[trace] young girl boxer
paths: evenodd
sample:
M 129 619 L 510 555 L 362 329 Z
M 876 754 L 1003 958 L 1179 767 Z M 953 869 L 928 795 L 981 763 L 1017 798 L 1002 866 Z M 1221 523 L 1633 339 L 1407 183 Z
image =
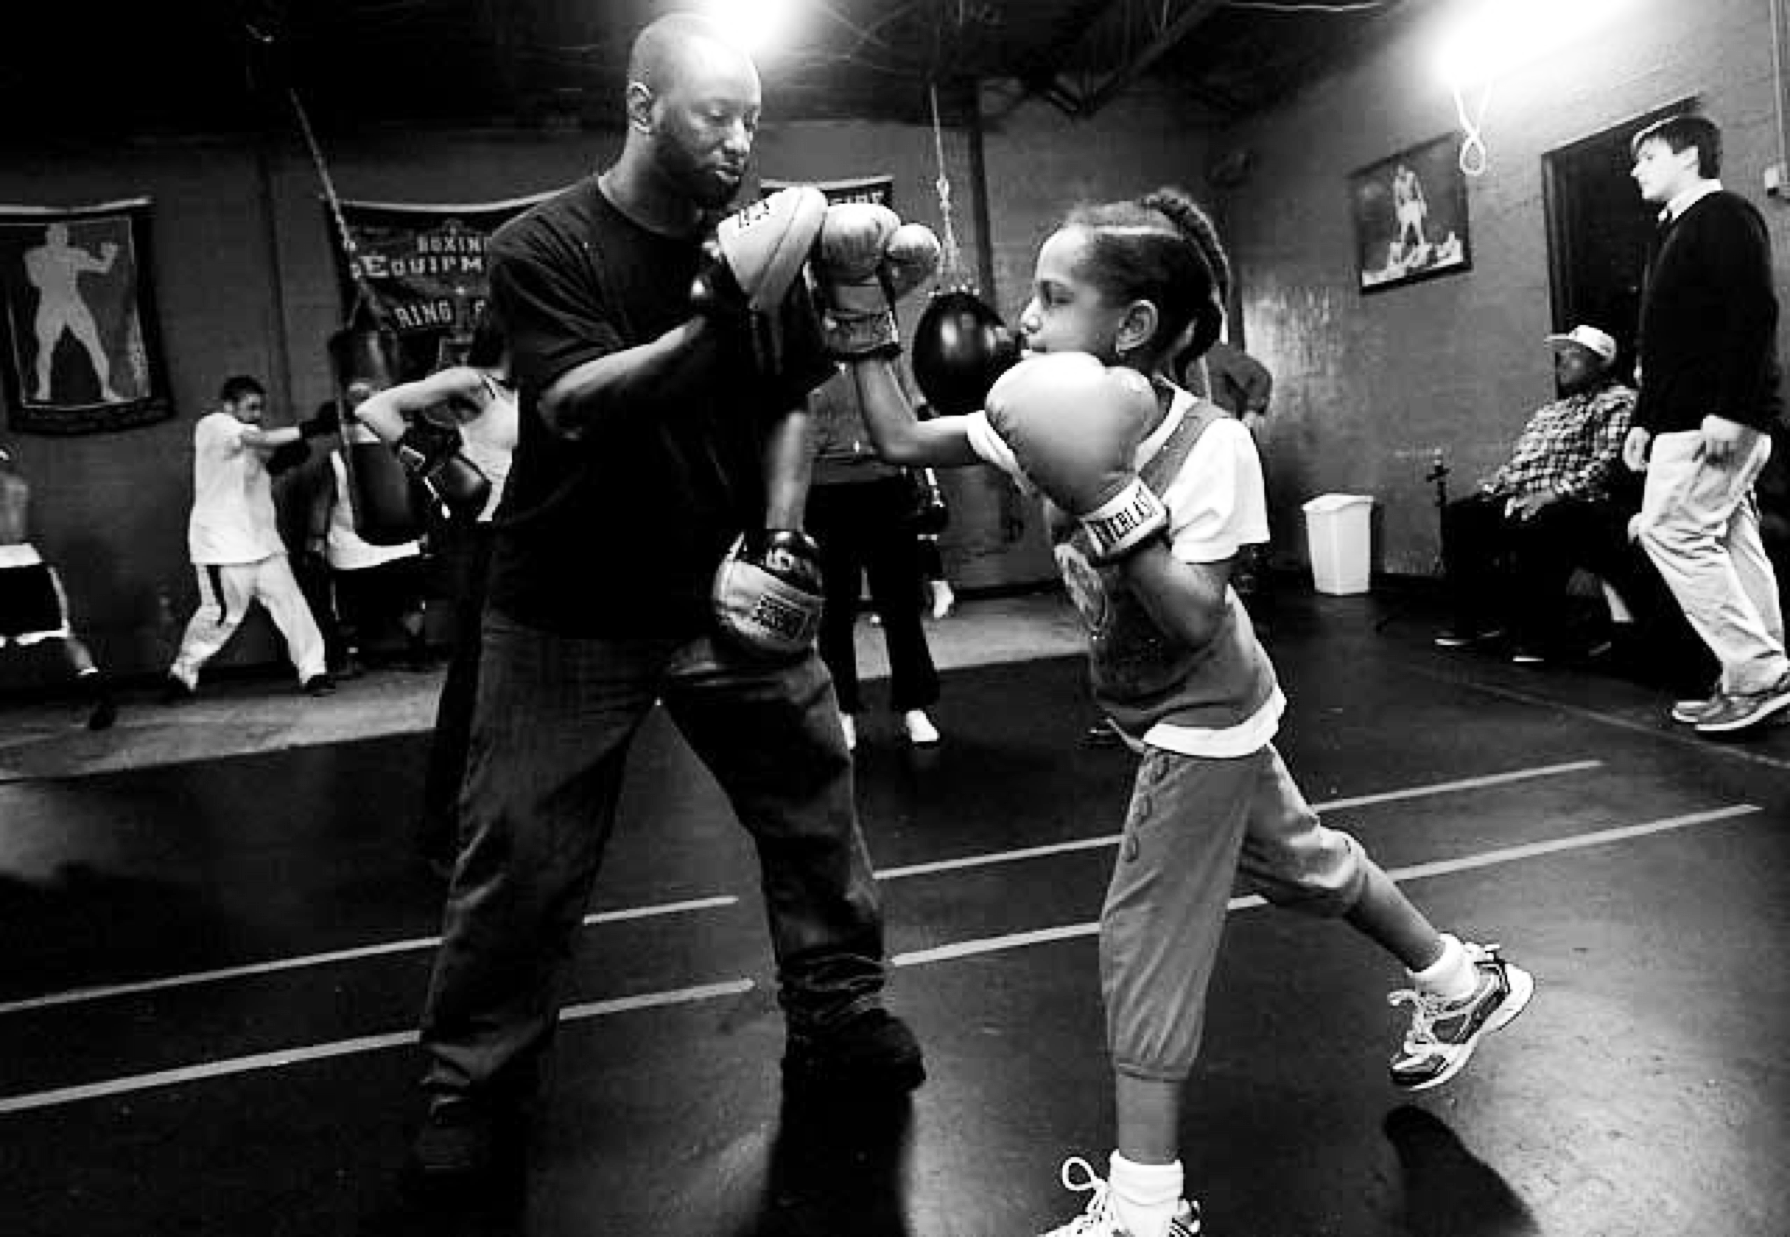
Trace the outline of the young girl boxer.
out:
M 1409 1091 L 1437 1086 L 1457 1074 L 1485 1034 L 1510 1022 L 1531 998 L 1533 978 L 1487 946 L 1439 933 L 1349 835 L 1321 826 L 1272 743 L 1285 703 L 1273 670 L 1229 581 L 1240 548 L 1267 540 L 1261 470 L 1247 427 L 1174 385 L 1165 369 L 1186 346 L 1198 356 L 1218 337 L 1229 266 L 1209 218 L 1182 192 L 1165 188 L 1137 200 L 1076 209 L 1039 251 L 1032 298 L 1019 321 L 1027 356 L 995 382 L 980 413 L 916 421 L 887 369 L 858 368 L 868 429 L 881 454 L 898 464 L 946 466 L 988 461 L 1044 494 L 1059 568 L 1089 631 L 1094 695 L 1141 760 L 1101 918 L 1100 967 L 1116 1093 L 1117 1137 L 1106 1182 L 1077 1156 L 1062 1165 L 1063 1185 L 1094 1195 L 1083 1213 L 1050 1237 L 1184 1237 L 1201 1231 L 1197 1205 L 1185 1198 L 1177 1145 L 1183 1085 L 1196 1060 L 1210 975 L 1235 877 L 1278 906 L 1346 921 L 1399 960 L 1413 985 L 1390 999 L 1414 1010 L 1402 1048 L 1391 1060 L 1392 1082 Z

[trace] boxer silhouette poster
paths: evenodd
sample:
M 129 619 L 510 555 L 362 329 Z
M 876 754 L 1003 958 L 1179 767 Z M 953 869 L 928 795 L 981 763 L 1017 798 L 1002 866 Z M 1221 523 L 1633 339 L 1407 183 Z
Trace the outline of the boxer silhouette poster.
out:
M 108 431 L 163 420 L 173 414 L 161 359 L 149 278 L 149 200 L 136 199 L 78 208 L 0 207 L 0 305 L 5 339 L 0 347 L 0 383 L 10 428 L 21 433 L 78 434 Z
M 1455 139 L 1446 135 L 1377 162 L 1350 175 L 1349 186 L 1357 249 L 1358 290 L 1365 293 L 1382 291 L 1421 280 L 1471 270 L 1466 179 L 1457 162 Z

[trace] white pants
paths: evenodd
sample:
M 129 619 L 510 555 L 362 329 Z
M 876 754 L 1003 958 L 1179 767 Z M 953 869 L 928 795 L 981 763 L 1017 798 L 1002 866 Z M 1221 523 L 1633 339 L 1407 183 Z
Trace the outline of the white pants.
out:
M 1729 464 L 1717 468 L 1701 459 L 1699 431 L 1665 433 L 1654 437 L 1645 482 L 1639 532 L 1641 542 L 1691 625 L 1722 665 L 1722 691 L 1748 694 L 1770 688 L 1790 672 L 1776 575 L 1763 547 L 1753 484 L 1770 456 L 1771 438 L 1750 429 Z
M 327 664 L 323 639 L 294 576 L 284 553 L 251 563 L 218 565 L 195 565 L 201 603 L 186 626 L 181 648 L 168 673 L 190 688 L 196 687 L 199 671 L 236 633 L 252 604 L 260 601 L 284 638 L 288 654 L 301 683 L 326 672 Z

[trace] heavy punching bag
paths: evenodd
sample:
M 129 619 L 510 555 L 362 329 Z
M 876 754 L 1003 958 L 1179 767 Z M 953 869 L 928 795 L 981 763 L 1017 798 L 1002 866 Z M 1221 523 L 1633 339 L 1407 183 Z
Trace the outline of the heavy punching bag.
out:
M 911 363 L 915 381 L 935 412 L 960 416 L 980 409 L 995 380 L 1019 359 L 1018 340 L 996 311 L 966 287 L 934 293 L 915 330 L 911 345 Z
M 389 330 L 368 326 L 351 326 L 330 336 L 328 347 L 343 417 L 342 452 L 349 485 L 348 500 L 356 533 L 369 544 L 387 546 L 415 540 L 425 531 L 424 504 L 416 486 L 390 448 L 353 420 L 352 408 L 367 395 L 395 384 L 400 370 L 397 339 Z

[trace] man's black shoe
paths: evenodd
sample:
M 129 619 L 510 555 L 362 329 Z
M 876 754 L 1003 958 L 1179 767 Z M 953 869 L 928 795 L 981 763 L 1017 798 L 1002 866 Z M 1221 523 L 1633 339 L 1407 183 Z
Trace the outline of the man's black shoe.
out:
M 196 692 L 179 678 L 171 674 L 165 678 L 160 697 L 161 702 L 165 704 L 180 704 L 191 700 Z
M 525 1166 L 526 1119 L 522 1111 L 512 1106 L 494 1107 L 463 1096 L 440 1096 L 433 1100 L 412 1143 L 407 1169 L 410 1182 L 426 1194 L 453 1194 L 460 1189 L 500 1185 L 521 1176 Z
M 861 1093 L 902 1094 L 917 1088 L 925 1079 L 923 1055 L 917 1040 L 904 1022 L 880 1007 L 872 1007 L 825 1031 L 791 1033 L 782 1064 L 786 1085 L 797 1091 L 828 1090 L 855 1090 Z
M 319 697 L 333 694 L 336 690 L 335 680 L 327 673 L 312 676 L 304 681 L 301 686 L 304 693 L 313 697 Z

